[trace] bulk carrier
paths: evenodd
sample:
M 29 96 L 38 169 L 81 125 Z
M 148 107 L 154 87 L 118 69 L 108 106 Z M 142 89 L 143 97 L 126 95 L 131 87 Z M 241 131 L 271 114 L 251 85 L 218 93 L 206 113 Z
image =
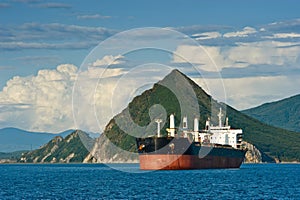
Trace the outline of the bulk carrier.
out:
M 205 128 L 203 130 L 199 130 L 199 119 L 195 117 L 193 130 L 188 129 L 188 120 L 186 116 L 182 118 L 182 127 L 175 128 L 175 118 L 174 114 L 170 114 L 170 126 L 167 130 L 167 136 L 162 136 L 160 133 L 160 127 L 161 119 L 156 119 L 157 125 L 157 134 L 155 135 L 144 138 L 136 138 L 136 142 L 138 150 L 140 163 L 140 169 L 145 170 L 176 170 L 199 169 L 232 168 L 239 168 L 244 159 L 246 151 L 242 145 L 242 129 L 232 129 L 228 124 L 228 118 L 226 118 L 226 124 L 222 125 L 222 110 L 221 107 L 218 116 L 219 122 L 218 126 L 213 126 L 208 118 L 205 124 Z

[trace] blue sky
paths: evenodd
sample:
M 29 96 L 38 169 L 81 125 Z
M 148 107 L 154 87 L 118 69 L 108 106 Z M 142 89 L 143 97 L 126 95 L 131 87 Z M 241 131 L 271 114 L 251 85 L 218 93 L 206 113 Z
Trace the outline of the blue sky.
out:
M 207 77 L 211 88 L 213 88 L 217 76 L 222 76 L 227 95 L 227 103 L 239 109 L 247 108 L 300 93 L 294 83 L 290 83 L 289 80 L 298 80 L 300 76 L 300 60 L 299 56 L 300 36 L 300 4 L 295 0 L 281 1 L 277 0 L 273 1 L 218 1 L 214 0 L 206 1 L 168 1 L 115 1 L 82 0 L 64 1 L 32 0 L 0 0 L 0 88 L 0 127 L 14 126 L 28 130 L 51 131 L 59 131 L 73 127 L 70 111 L 63 113 L 59 113 L 60 107 L 48 106 L 50 99 L 55 97 L 44 96 L 36 91 L 47 91 L 42 86 L 46 81 L 49 86 L 54 76 L 59 76 L 65 88 L 72 87 L 73 75 L 93 49 L 101 42 L 120 32 L 136 28 L 151 27 L 169 28 L 183 33 L 192 38 L 205 48 L 220 68 L 217 72 L 211 69 L 209 65 L 204 63 L 208 60 L 200 56 L 194 57 L 200 50 L 190 45 L 175 45 L 173 51 L 185 57 L 189 62 L 199 65 L 199 71 Z M 120 56 L 115 52 L 105 51 L 98 59 L 98 64 L 114 59 L 119 60 L 114 67 L 122 71 L 112 71 L 119 75 L 134 64 L 154 61 L 175 66 L 179 64 L 186 73 L 194 74 L 183 67 L 186 63 L 171 55 L 155 54 L 140 56 L 143 54 Z M 70 103 L 60 95 L 54 98 L 64 106 Z M 51 117 L 40 119 L 39 123 L 35 122 L 41 113 L 45 115 L 51 113 Z M 53 124 L 57 124 L 57 120 L 63 121 L 58 128 L 53 128 Z M 218 98 L 218 91 L 209 91 Z M 194 76 L 194 80 L 200 84 L 203 83 Z M 62 87 L 56 83 L 52 87 Z M 69 94 L 69 91 L 63 91 L 62 94 Z M 24 85 L 32 85 L 27 89 Z M 52 93 L 58 93 L 59 88 Z M 24 116 L 32 116 L 25 119 Z M 153 55 L 157 55 L 154 60 Z
M 38 49 L 13 47 L 9 49 L 1 49 L 2 54 L 0 58 L 1 72 L 0 86 L 3 87 L 10 78 L 15 75 L 28 75 L 36 73 L 38 69 L 45 68 L 53 68 L 59 63 L 73 63 L 79 65 L 87 53 L 99 42 L 106 37 L 111 35 L 116 32 L 133 28 L 142 27 L 180 27 L 197 26 L 210 27 L 219 26 L 229 27 L 233 29 L 239 29 L 246 26 L 259 26 L 278 21 L 283 21 L 297 18 L 299 15 L 299 3 L 295 1 L 184 1 L 103 1 L 94 0 L 84 1 L 77 0 L 73 1 L 18 0 L 12 1 L 5 1 L 1 0 L 0 7 L 1 42 L 7 42 L 10 34 L 12 34 L 11 41 L 18 42 L 27 42 L 50 43 L 61 44 L 78 41 L 83 42 L 88 41 L 89 33 L 77 33 L 82 35 L 76 35 L 76 30 L 73 32 L 66 33 L 65 26 L 75 25 L 85 27 L 102 27 L 109 32 L 102 37 L 96 38 L 93 43 L 74 50 L 70 49 L 52 49 L 48 47 Z M 47 25 L 55 23 L 62 26 L 56 31 L 65 32 L 62 37 L 58 36 L 52 39 L 51 33 L 43 31 L 39 32 L 43 26 Z M 36 39 L 29 37 L 31 31 L 37 34 L 45 34 L 45 37 Z

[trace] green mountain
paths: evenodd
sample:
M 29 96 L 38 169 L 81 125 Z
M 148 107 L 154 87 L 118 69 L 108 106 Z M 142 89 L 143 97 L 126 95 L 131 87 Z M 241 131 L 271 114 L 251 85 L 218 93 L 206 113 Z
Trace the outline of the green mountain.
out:
M 293 131 L 300 132 L 300 95 L 297 95 L 278 101 L 264 104 L 260 106 L 242 111 L 244 113 L 265 123 L 274 126 Z
M 60 136 L 57 136 L 48 142 L 48 143 L 36 150 L 25 153 L 24 152 L 18 162 L 33 163 L 60 163 L 79 162 L 83 162 L 84 159 L 89 153 L 88 149 L 91 149 L 94 144 L 94 140 L 91 138 L 84 132 L 76 130 L 64 138 Z
M 163 80 L 155 84 L 152 89 L 146 91 L 134 98 L 124 110 L 110 121 L 106 127 L 104 132 L 97 141 L 92 152 L 89 156 L 90 160 L 95 159 L 99 162 L 116 161 L 124 159 L 133 160 L 137 158 L 135 143 L 135 136 L 153 135 L 156 131 L 156 123 L 152 121 L 157 117 L 163 118 L 175 112 L 176 117 L 176 124 L 179 125 L 182 115 L 188 115 L 189 120 L 200 115 L 200 127 L 204 127 L 204 123 L 207 118 L 211 116 L 211 120 L 215 125 L 217 122 L 217 114 L 221 106 L 227 112 L 226 114 L 233 128 L 242 128 L 244 133 L 244 140 L 255 145 L 260 151 L 264 153 L 265 160 L 268 156 L 285 161 L 300 161 L 300 138 L 298 133 L 270 126 L 248 116 L 225 104 L 216 101 L 189 78 L 177 70 L 173 70 L 170 74 L 166 76 Z M 162 134 L 166 134 L 163 130 L 169 126 L 168 119 L 162 126 Z M 198 114 L 197 110 L 201 111 Z

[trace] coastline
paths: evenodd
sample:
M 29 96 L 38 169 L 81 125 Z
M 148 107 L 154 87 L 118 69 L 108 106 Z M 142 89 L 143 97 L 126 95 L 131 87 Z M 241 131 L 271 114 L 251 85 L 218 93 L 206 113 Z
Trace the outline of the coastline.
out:
M 0 160 L 0 165 L 11 164 L 48 164 L 46 165 L 53 164 L 85 164 L 89 165 L 90 164 L 139 164 L 139 162 L 105 162 L 94 163 L 76 162 L 71 162 L 67 163 L 61 162 L 54 163 L 48 162 L 30 163 L 18 162 L 15 160 L 11 160 L 4 159 Z M 241 164 L 300 164 L 300 162 L 296 161 L 287 162 L 283 161 L 283 162 L 276 163 L 260 162 L 244 162 Z

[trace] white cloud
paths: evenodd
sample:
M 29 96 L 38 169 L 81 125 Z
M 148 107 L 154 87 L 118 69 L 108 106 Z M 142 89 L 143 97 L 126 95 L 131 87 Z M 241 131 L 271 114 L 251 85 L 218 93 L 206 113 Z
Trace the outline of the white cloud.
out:
M 7 84 L 0 93 L 0 124 L 6 124 L 6 126 L 12 126 L 27 130 L 36 131 L 58 132 L 73 128 L 83 128 L 87 131 L 100 132 L 99 124 L 104 127 L 110 118 L 115 114 L 111 112 L 111 102 L 114 88 L 118 82 L 115 77 L 125 73 L 121 68 L 108 69 L 97 67 L 91 67 L 84 71 L 79 72 L 76 66 L 68 64 L 58 65 L 55 70 L 49 70 L 47 69 L 38 71 L 36 76 L 21 77 L 17 76 L 8 81 Z M 95 101 L 97 106 L 102 106 L 101 113 L 105 113 L 104 118 L 98 123 L 95 118 Z M 127 101 L 121 100 L 114 103 L 121 109 L 126 106 Z M 76 127 L 73 116 L 73 109 L 74 109 L 77 121 Z M 130 82 L 122 83 L 123 86 Z M 73 87 L 76 82 L 76 88 Z M 123 92 L 127 93 L 123 88 Z M 74 108 L 72 102 L 74 103 Z
M 284 66 L 297 65 L 299 61 L 300 49 L 299 43 L 291 42 L 285 42 L 271 41 L 267 40 L 269 41 L 265 41 L 242 43 L 238 43 L 234 46 L 226 46 L 222 47 L 216 46 L 196 46 L 182 45 L 177 48 L 173 56 L 173 63 L 183 63 L 187 62 L 192 63 L 196 65 L 201 69 L 207 71 L 219 71 L 223 68 L 232 67 L 240 67 L 238 68 L 246 67 L 250 65 L 279 65 Z
M 238 43 L 238 46 L 228 49 L 228 57 L 230 60 L 248 63 L 249 64 L 258 64 L 281 65 L 288 65 L 296 63 L 299 56 L 300 51 L 300 47 L 295 43 L 287 42 L 265 41 L 260 42 L 244 43 Z
M 77 69 L 74 65 L 64 64 L 65 65 L 60 65 L 54 70 L 40 70 L 36 76 L 22 77 L 17 76 L 8 81 L 7 84 L 0 93 L 0 105 L 4 108 L 4 112 L 0 112 L 1 119 L 14 126 L 28 130 L 39 131 L 48 131 L 58 132 L 69 128 L 73 128 L 73 121 L 70 117 L 72 114 L 71 103 L 73 83 L 76 77 Z
M 126 107 L 127 103 L 137 94 L 136 88 L 145 87 L 145 88 L 163 78 L 164 72 L 158 67 L 157 71 L 152 63 L 147 72 L 143 71 L 138 76 L 130 77 L 124 81 L 119 81 L 124 75 L 128 76 L 136 72 L 140 66 L 144 69 L 145 65 L 134 66 L 134 69 L 129 67 L 124 56 L 116 54 L 117 55 L 107 55 L 102 57 L 90 57 L 90 60 L 86 60 L 86 64 L 85 68 L 78 69 L 73 65 L 60 65 L 54 70 L 47 69 L 38 71 L 37 75 L 25 77 L 15 77 L 8 81 L 6 86 L 0 93 L 0 105 L 2 109 L 0 111 L 0 125 L 13 126 L 27 130 L 40 131 L 57 132 L 72 128 L 80 128 L 84 130 L 96 132 L 101 131 L 110 119 L 116 114 Z M 72 108 L 72 100 L 76 106 Z M 73 85 L 76 84 L 74 89 L 75 95 L 73 92 Z M 73 110 L 75 118 L 75 124 L 73 117 Z M 34 23 L 31 28 L 36 28 Z M 121 68 L 123 64 L 125 68 Z M 77 29 L 78 27 L 72 27 Z M 48 29 L 48 27 L 43 28 Z
M 101 59 L 97 59 L 96 61 L 91 64 L 91 66 L 95 67 L 100 66 L 106 66 L 111 65 L 122 64 L 125 62 L 121 59 L 124 59 L 124 56 L 120 55 L 115 56 L 111 55 L 107 55 L 105 56 Z
M 241 110 L 249 108 L 260 105 L 264 103 L 279 100 L 290 96 L 295 95 L 300 93 L 300 89 L 294 85 L 300 85 L 300 79 L 295 77 L 293 78 L 285 76 L 275 76 L 271 77 L 251 77 L 243 78 L 223 79 L 225 90 L 227 103 L 237 109 Z M 193 79 L 200 85 L 208 85 L 209 87 L 214 89 L 213 97 L 219 100 L 223 101 L 223 86 L 218 84 L 220 80 L 212 79 Z
M 221 33 L 217 32 L 206 32 L 204 33 L 194 34 L 191 36 L 197 40 L 205 40 L 209 39 L 218 38 L 222 36 Z
M 251 34 L 257 33 L 256 29 L 251 27 L 244 27 L 242 31 L 233 32 L 229 32 L 224 34 L 223 37 L 227 38 L 232 37 L 247 37 Z
M 58 132 L 73 128 L 79 128 L 83 130 L 94 132 L 101 132 L 112 117 L 122 111 L 134 97 L 142 92 L 141 87 L 147 89 L 170 71 L 169 67 L 167 70 L 151 65 L 133 69 L 125 70 L 121 68 L 114 68 L 90 67 L 82 71 L 78 70 L 76 66 L 67 64 L 57 66 L 54 70 L 45 69 L 38 71 L 36 76 L 21 77 L 17 76 L 8 81 L 7 84 L 0 93 L 0 126 L 11 126 L 27 130 L 35 131 Z M 117 58 L 124 58 L 121 56 L 114 56 Z
M 293 38 L 300 38 L 300 34 L 298 33 L 276 33 L 271 36 L 265 36 L 262 38 L 273 39 L 278 39 Z
M 232 63 L 227 59 L 223 55 L 221 47 L 211 46 L 197 46 L 181 45 L 183 46 L 178 46 L 178 47 L 175 52 L 173 58 L 173 62 L 176 63 L 192 63 L 198 66 L 200 69 L 208 71 L 220 71 L 223 67 L 230 66 Z

